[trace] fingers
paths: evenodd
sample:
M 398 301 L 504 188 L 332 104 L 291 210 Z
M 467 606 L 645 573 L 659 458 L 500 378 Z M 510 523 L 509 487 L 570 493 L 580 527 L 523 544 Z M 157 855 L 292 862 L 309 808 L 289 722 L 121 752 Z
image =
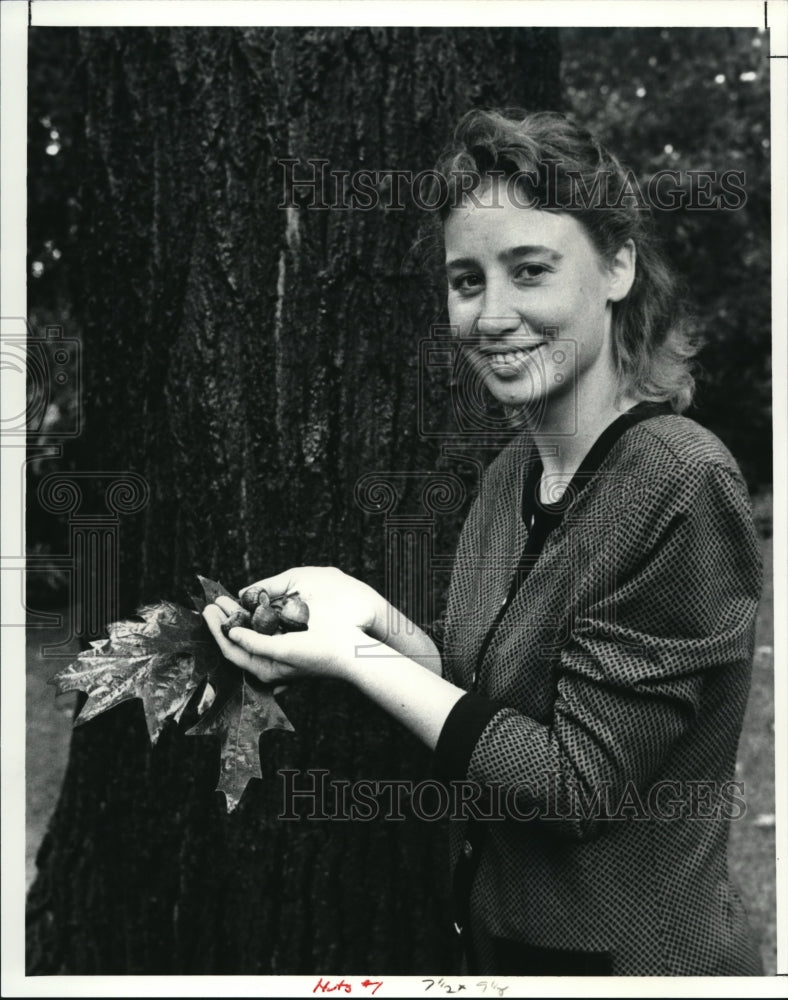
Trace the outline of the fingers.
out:
M 221 626 L 238 606 L 232 599 L 220 595 L 214 604 L 206 606 L 203 615 L 224 656 L 240 666 L 245 666 L 245 663 L 238 662 L 238 653 L 243 650 L 247 655 L 241 658 L 246 661 L 251 656 L 261 656 L 273 660 L 272 651 L 269 645 L 271 637 L 259 634 L 251 630 L 238 627 L 231 629 L 227 638 L 221 630 Z
M 202 616 L 217 641 L 224 638 L 221 632 L 221 625 L 228 615 L 214 603 L 206 605 L 202 612 Z
M 265 589 L 271 599 L 282 596 L 294 588 L 293 583 L 293 575 L 292 570 L 288 570 L 274 576 L 260 580 L 244 588 L 239 591 L 239 598 L 250 586 L 261 587 Z
M 275 652 L 283 653 L 281 645 L 277 646 L 277 639 L 281 644 L 282 636 L 270 636 L 256 632 L 250 629 L 237 627 L 230 630 L 233 643 L 250 655 L 262 657 L 273 660 Z
M 221 630 L 221 625 L 226 619 L 224 608 L 212 603 L 203 610 L 203 616 L 224 657 L 237 666 L 251 673 L 266 684 L 293 678 L 297 672 L 286 664 L 277 662 L 268 657 L 262 657 L 243 648 L 240 644 L 225 637 Z M 232 637 L 243 635 L 256 636 L 258 634 L 245 629 L 236 628 L 231 630 Z M 234 605 L 235 603 L 226 598 L 218 598 L 222 600 Z
M 238 602 L 231 598 L 226 596 L 218 596 L 215 601 L 215 604 L 219 606 L 224 611 L 226 616 L 230 615 L 241 608 Z
M 239 666 L 249 669 L 246 662 L 239 662 L 239 649 L 236 644 L 225 637 L 220 627 L 227 620 L 227 612 L 215 604 L 210 604 L 203 610 L 202 614 L 224 657 Z M 245 661 L 249 660 L 248 655 L 241 658 Z M 225 597 L 219 600 L 227 600 Z

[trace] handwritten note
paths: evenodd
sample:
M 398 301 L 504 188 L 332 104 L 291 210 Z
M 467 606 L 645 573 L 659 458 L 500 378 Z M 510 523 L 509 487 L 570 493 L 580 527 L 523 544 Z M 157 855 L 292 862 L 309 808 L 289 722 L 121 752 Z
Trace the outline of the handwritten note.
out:
M 433 978 L 423 977 L 421 981 L 421 992 L 448 995 L 463 993 L 465 997 L 482 997 L 486 996 L 503 998 L 510 984 L 494 979 L 486 979 L 475 981 L 469 977 L 437 977 Z M 374 996 L 384 985 L 384 979 L 379 980 L 368 978 L 330 978 L 320 976 L 312 988 L 312 994 L 368 995 Z M 399 995 L 396 983 L 390 984 L 393 990 L 392 995 Z
M 312 993 L 329 993 L 342 992 L 350 995 L 353 991 L 353 982 L 343 978 L 333 982 L 329 979 L 325 979 L 320 977 L 312 990 Z M 367 978 L 357 983 L 359 990 L 369 994 L 374 995 L 383 984 L 382 980 L 372 980 Z
M 447 995 L 455 994 L 469 989 L 469 985 L 459 981 L 442 977 L 438 979 L 422 979 L 422 983 L 425 984 L 425 993 L 436 987 Z M 482 980 L 475 983 L 476 990 L 482 990 L 482 995 L 486 994 L 489 987 L 491 995 L 504 996 L 509 984 L 500 984 L 494 980 Z M 470 988 L 474 988 L 471 983 Z

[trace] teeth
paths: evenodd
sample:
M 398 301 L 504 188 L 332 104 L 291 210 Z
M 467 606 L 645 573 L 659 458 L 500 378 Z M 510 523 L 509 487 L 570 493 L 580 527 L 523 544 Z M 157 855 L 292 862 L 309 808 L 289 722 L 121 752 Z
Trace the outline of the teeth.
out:
M 523 349 L 516 349 L 508 351 L 504 353 L 497 353 L 491 356 L 497 365 L 512 365 L 522 360 L 526 355 L 540 345 L 535 344 L 530 347 Z

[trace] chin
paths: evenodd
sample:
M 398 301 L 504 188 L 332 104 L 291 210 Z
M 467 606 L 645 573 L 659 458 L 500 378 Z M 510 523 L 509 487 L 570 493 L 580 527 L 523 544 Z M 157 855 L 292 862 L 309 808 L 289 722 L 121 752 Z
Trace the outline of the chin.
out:
M 544 387 L 535 385 L 530 379 L 508 385 L 500 379 L 491 378 L 487 380 L 486 387 L 491 396 L 500 404 L 507 407 L 521 408 L 541 405 L 545 397 Z

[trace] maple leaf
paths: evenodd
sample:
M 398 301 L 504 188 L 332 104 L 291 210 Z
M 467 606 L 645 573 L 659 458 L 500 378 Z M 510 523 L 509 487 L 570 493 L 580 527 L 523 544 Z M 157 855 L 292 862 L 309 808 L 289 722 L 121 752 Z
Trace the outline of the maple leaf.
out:
M 195 612 L 165 601 L 138 609 L 143 621 L 122 621 L 108 625 L 108 638 L 91 643 L 91 648 L 80 653 L 78 658 L 50 679 L 59 694 L 79 689 L 89 696 L 74 724 L 81 725 L 118 704 L 136 698 L 142 699 L 147 727 L 152 743 L 156 743 L 168 717 L 179 719 L 192 695 L 220 658 L 218 649 L 202 617 Z
M 293 727 L 274 698 L 271 686 L 263 684 L 251 675 L 224 660 L 211 681 L 217 692 L 211 705 L 197 723 L 188 731 L 186 735 L 220 735 L 223 740 L 221 752 L 221 772 L 217 789 L 223 792 L 226 798 L 228 811 L 233 811 L 237 806 L 249 780 L 254 777 L 262 778 L 259 760 L 259 738 L 262 732 L 272 729 L 293 731 Z
M 261 777 L 258 748 L 260 734 L 269 729 L 294 730 L 277 703 L 271 689 L 224 658 L 200 612 L 219 595 L 232 596 L 220 583 L 199 576 L 204 598 L 191 597 L 196 610 L 187 609 L 168 601 L 147 605 L 137 612 L 143 621 L 122 621 L 108 624 L 108 638 L 92 642 L 91 648 L 80 653 L 77 659 L 50 680 L 59 694 L 79 690 L 89 695 L 74 725 L 81 725 L 118 704 L 138 697 L 142 700 L 149 736 L 155 745 L 168 717 L 179 721 L 196 691 L 206 682 L 215 692 L 213 701 L 195 726 L 188 730 L 188 735 L 220 735 L 223 739 L 221 751 L 221 774 L 218 789 L 225 794 L 228 812 L 236 808 L 251 777 Z
M 192 602 L 198 612 L 202 612 L 206 605 L 214 602 L 218 596 L 227 596 L 237 602 L 237 598 L 233 595 L 218 581 L 213 581 L 198 574 L 197 577 L 202 587 L 204 596 L 203 598 L 196 597 L 192 596 Z

